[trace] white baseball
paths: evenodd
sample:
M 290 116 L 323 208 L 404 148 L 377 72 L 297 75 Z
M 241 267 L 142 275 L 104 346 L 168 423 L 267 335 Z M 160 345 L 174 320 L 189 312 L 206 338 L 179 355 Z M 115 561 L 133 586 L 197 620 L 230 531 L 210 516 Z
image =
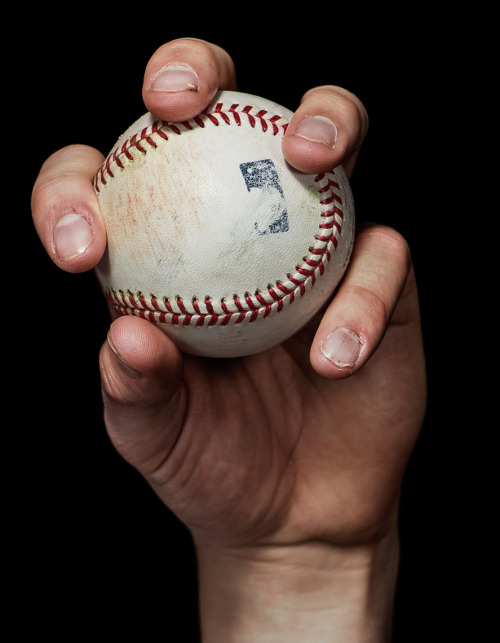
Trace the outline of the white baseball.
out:
M 354 206 L 348 181 L 341 166 L 316 176 L 302 173 L 287 165 L 280 146 L 292 112 L 270 101 L 243 93 L 222 91 L 201 115 L 189 121 L 176 123 L 157 120 L 148 112 L 123 134 L 95 177 L 94 185 L 107 230 L 107 251 L 95 270 L 110 305 L 120 315 L 138 315 L 155 323 L 185 352 L 212 357 L 236 357 L 263 351 L 293 336 L 327 303 L 343 275 L 351 253 L 354 235 Z

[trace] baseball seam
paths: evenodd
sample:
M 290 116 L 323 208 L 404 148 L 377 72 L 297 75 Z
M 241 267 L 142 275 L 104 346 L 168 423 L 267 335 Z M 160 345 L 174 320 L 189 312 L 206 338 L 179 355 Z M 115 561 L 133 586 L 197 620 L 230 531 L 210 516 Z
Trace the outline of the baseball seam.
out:
M 335 170 L 317 175 L 314 179 L 318 186 L 321 223 L 308 256 L 304 256 L 302 265 L 296 266 L 294 274 L 286 274 L 286 279 L 268 285 L 266 289 L 240 295 L 235 294 L 229 299 L 216 300 L 208 296 L 203 301 L 193 297 L 190 302 L 179 296 L 171 298 L 108 288 L 105 292 L 108 301 L 118 315 L 137 315 L 155 323 L 185 326 L 206 326 L 238 324 L 244 321 L 253 322 L 260 318 L 266 318 L 274 311 L 278 312 L 315 284 L 317 278 L 323 274 L 341 235 L 343 219 L 342 202 L 339 183 L 335 179 Z M 94 188 L 98 193 L 115 175 L 116 168 L 123 170 L 128 162 L 133 161 L 135 152 L 145 155 L 172 135 L 179 136 L 183 132 L 197 127 L 247 124 L 253 128 L 260 127 L 262 132 L 275 136 L 286 131 L 288 124 L 281 116 L 270 114 L 265 110 L 246 105 L 233 104 L 227 109 L 223 103 L 217 103 L 211 111 L 207 110 L 193 119 L 177 123 L 158 120 L 133 135 L 110 153 L 94 178 Z

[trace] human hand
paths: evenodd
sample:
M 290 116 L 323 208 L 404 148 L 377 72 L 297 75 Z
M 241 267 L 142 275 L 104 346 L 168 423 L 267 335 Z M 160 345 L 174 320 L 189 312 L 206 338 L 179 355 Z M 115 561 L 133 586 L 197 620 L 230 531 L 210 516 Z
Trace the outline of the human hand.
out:
M 322 318 L 279 347 L 247 358 L 219 361 L 184 356 L 159 329 L 139 318 L 122 318 L 113 322 L 100 356 L 107 429 L 118 451 L 145 476 L 155 491 L 192 531 L 200 563 L 202 617 L 206 640 L 217 639 L 217 630 L 223 626 L 228 640 L 233 640 L 223 612 L 233 619 L 235 641 L 251 640 L 266 613 L 266 631 L 283 635 L 283 615 L 291 610 L 316 642 L 323 640 L 311 628 L 310 615 L 321 612 L 320 625 L 325 633 L 356 628 L 359 638 L 341 640 L 384 640 L 391 590 L 375 611 L 385 613 L 376 626 L 381 638 L 367 637 L 367 616 L 360 616 L 360 592 L 369 592 L 369 580 L 378 575 L 391 587 L 397 558 L 396 514 L 401 477 L 421 423 L 425 399 L 425 380 L 416 288 L 407 244 L 394 230 L 372 224 L 359 230 L 351 262 L 342 284 Z M 33 192 L 33 216 L 39 234 L 55 264 L 74 273 L 93 268 L 105 251 L 105 231 L 90 181 L 104 159 L 96 149 L 73 145 L 56 153 L 43 166 Z M 195 116 L 208 104 L 218 88 L 236 89 L 234 68 L 228 54 L 216 46 L 189 38 L 165 44 L 154 54 L 145 72 L 143 96 L 147 109 L 165 120 L 183 120 Z M 342 162 L 349 175 L 367 128 L 367 114 L 357 98 L 341 88 L 330 86 L 310 89 L 297 110 L 284 138 L 283 151 L 289 163 L 301 171 L 320 173 Z M 274 609 L 269 608 L 269 595 L 273 595 Z

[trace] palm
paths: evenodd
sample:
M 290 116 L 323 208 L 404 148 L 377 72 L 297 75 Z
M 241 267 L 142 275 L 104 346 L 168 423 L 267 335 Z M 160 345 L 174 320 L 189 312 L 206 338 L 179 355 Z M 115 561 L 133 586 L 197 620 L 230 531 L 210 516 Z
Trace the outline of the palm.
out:
M 304 539 L 325 538 L 338 542 L 369 538 L 385 527 L 394 507 L 400 479 L 420 424 L 424 401 L 418 380 L 424 378 L 417 319 L 413 304 L 400 306 L 379 350 L 359 373 L 347 379 L 332 381 L 319 376 L 309 365 L 307 343 L 301 344 L 299 338 L 265 353 L 238 360 L 207 361 L 186 356 L 184 364 L 183 395 L 177 411 L 183 419 L 175 446 L 148 477 L 155 490 L 188 526 L 196 538 L 222 544 L 246 544 L 299 542 Z

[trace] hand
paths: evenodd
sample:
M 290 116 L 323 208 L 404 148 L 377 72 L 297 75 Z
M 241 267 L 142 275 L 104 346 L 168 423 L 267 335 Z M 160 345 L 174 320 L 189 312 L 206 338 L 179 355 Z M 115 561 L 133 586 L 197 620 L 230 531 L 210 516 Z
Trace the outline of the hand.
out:
M 290 621 L 290 610 L 315 641 L 330 640 L 333 631 L 344 641 L 383 641 L 387 631 L 397 559 L 397 507 L 401 478 L 421 424 L 425 402 L 425 380 L 416 286 L 407 245 L 396 231 L 371 223 L 359 230 L 349 268 L 336 295 L 321 318 L 286 343 L 264 353 L 240 359 L 219 361 L 184 356 L 157 327 L 131 316 L 114 321 L 101 352 L 101 370 L 107 430 L 118 451 L 145 476 L 155 491 L 191 530 L 199 558 L 202 619 L 206 640 L 217 640 L 217 632 L 223 629 L 227 640 L 247 641 L 263 632 L 279 641 Z M 71 146 L 56 153 L 44 164 L 33 190 L 33 217 L 41 239 L 54 262 L 70 273 L 94 268 L 105 250 L 105 230 L 90 182 L 104 158 L 99 151 L 83 146 Z M 369 122 L 359 99 L 339 87 L 329 86 L 309 90 L 296 111 L 282 145 L 287 162 L 302 171 L 320 173 L 342 162 L 350 175 Z M 143 93 L 146 108 L 164 120 L 185 120 L 202 111 L 218 88 L 236 89 L 233 64 L 228 54 L 217 46 L 190 38 L 164 44 L 154 55 L 146 68 Z M 364 606 L 375 576 L 385 589 L 370 602 L 377 616 L 367 615 Z

